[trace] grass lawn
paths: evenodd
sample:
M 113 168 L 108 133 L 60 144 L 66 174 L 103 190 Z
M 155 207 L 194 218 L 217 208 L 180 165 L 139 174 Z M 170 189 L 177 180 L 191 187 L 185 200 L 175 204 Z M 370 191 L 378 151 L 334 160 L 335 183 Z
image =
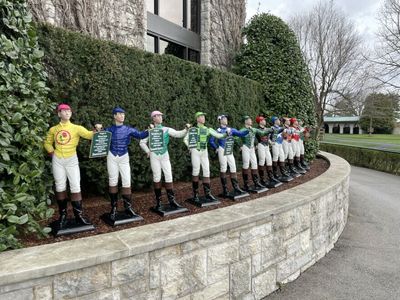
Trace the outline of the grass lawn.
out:
M 367 134 L 358 135 L 342 134 L 325 134 L 323 140 L 320 142 L 327 143 L 337 144 L 361 147 L 373 149 L 390 151 L 395 152 L 400 152 L 400 135 L 377 134 L 370 136 Z

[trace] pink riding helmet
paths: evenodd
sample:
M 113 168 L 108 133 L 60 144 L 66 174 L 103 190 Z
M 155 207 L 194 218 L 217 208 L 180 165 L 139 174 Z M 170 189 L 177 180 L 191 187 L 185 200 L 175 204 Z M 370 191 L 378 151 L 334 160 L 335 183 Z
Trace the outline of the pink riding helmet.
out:
M 153 111 L 151 114 L 151 118 L 152 118 L 157 115 L 162 115 L 164 114 L 159 111 Z

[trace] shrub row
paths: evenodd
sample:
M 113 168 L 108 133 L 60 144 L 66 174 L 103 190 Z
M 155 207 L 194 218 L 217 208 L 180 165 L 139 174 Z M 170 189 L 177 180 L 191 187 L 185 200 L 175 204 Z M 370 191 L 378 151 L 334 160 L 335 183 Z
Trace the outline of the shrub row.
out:
M 334 144 L 322 143 L 320 145 L 320 149 L 334 154 L 342 157 L 347 160 L 350 164 L 361 167 L 364 167 L 380 171 L 391 173 L 396 175 L 400 175 L 400 153 L 390 152 L 363 148 L 351 146 L 338 145 Z

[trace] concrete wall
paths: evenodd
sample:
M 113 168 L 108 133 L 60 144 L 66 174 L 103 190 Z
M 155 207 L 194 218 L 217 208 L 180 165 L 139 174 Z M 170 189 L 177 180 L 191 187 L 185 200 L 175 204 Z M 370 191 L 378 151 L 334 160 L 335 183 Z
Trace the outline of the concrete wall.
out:
M 300 186 L 266 197 L 203 213 L 163 222 L 92 237 L 7 252 L 0 254 L 0 299 L 155 299 L 260 299 L 277 289 L 280 284 L 292 281 L 331 250 L 345 226 L 348 213 L 350 165 L 344 160 L 331 154 L 323 153 L 331 163 L 330 168 L 320 176 Z
M 126 45 L 145 49 L 147 27 L 147 9 L 144 0 L 40 0 L 27 0 L 35 21 L 50 23 L 55 26 L 64 28 L 84 33 L 96 38 L 114 41 Z M 201 63 L 227 70 L 232 64 L 234 55 L 242 43 L 241 31 L 245 23 L 246 9 L 245 10 L 246 0 L 201 0 Z
M 55 26 L 64 28 L 84 33 L 96 38 L 114 41 L 125 45 L 137 47 L 141 49 L 145 49 L 145 41 L 147 26 L 147 15 L 144 0 L 72 0 L 27 0 L 33 16 L 36 21 L 46 22 Z

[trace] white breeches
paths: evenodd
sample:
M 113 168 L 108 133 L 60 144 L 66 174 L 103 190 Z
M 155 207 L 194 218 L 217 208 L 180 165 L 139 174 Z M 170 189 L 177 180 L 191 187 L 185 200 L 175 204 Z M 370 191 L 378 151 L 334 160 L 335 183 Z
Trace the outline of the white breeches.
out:
M 109 151 L 107 158 L 107 169 L 109 177 L 109 186 L 118 186 L 118 178 L 120 173 L 121 175 L 122 187 L 127 188 L 131 187 L 131 173 L 129 159 L 129 154 L 127 153 L 121 156 L 115 156 Z
M 161 155 L 158 155 L 152 152 L 150 154 L 150 161 L 151 167 L 153 174 L 153 182 L 157 183 L 161 181 L 162 172 L 164 175 L 166 184 L 167 183 L 171 183 L 173 182 L 172 171 L 170 160 L 169 153 L 167 152 Z
M 299 141 L 300 155 L 304 155 L 305 151 L 304 145 L 304 141 L 300 139 Z
M 202 169 L 202 176 L 205 177 L 210 177 L 209 162 L 208 153 L 207 149 L 203 150 L 191 149 L 191 153 L 192 171 L 192 176 L 199 176 L 200 172 L 200 165 Z
M 293 159 L 294 156 L 292 148 L 291 143 L 290 143 L 285 140 L 284 140 L 282 144 L 283 149 L 285 157 L 285 159 Z
M 259 166 L 264 166 L 265 164 L 268 166 L 272 166 L 272 159 L 269 147 L 268 145 L 264 145 L 260 143 L 257 147 L 258 153 L 258 162 Z
M 52 167 L 53 175 L 55 180 L 55 184 L 56 192 L 61 192 L 66 191 L 67 183 L 67 177 L 69 182 L 71 193 L 77 193 L 81 192 L 80 185 L 80 175 L 79 162 L 76 153 L 74 156 L 67 158 L 59 158 L 55 155 L 53 155 L 52 162 Z
M 291 145 L 292 143 L 292 148 L 294 156 L 296 157 L 300 157 L 300 142 L 295 140 L 292 140 Z
M 255 152 L 255 147 L 249 148 L 245 145 L 243 145 L 242 148 L 242 155 L 243 169 L 248 169 L 251 162 L 251 169 L 258 169 L 257 160 L 257 158 Z
M 277 162 L 279 158 L 280 163 L 285 161 L 285 157 L 283 149 L 282 144 L 279 144 L 275 142 L 272 146 L 273 161 L 276 162 Z
M 233 155 L 233 154 L 224 156 L 224 148 L 220 147 L 218 147 L 218 155 L 220 166 L 220 172 L 225 173 L 227 170 L 227 166 L 229 165 L 230 172 L 232 173 L 236 173 L 236 166 L 235 159 Z

